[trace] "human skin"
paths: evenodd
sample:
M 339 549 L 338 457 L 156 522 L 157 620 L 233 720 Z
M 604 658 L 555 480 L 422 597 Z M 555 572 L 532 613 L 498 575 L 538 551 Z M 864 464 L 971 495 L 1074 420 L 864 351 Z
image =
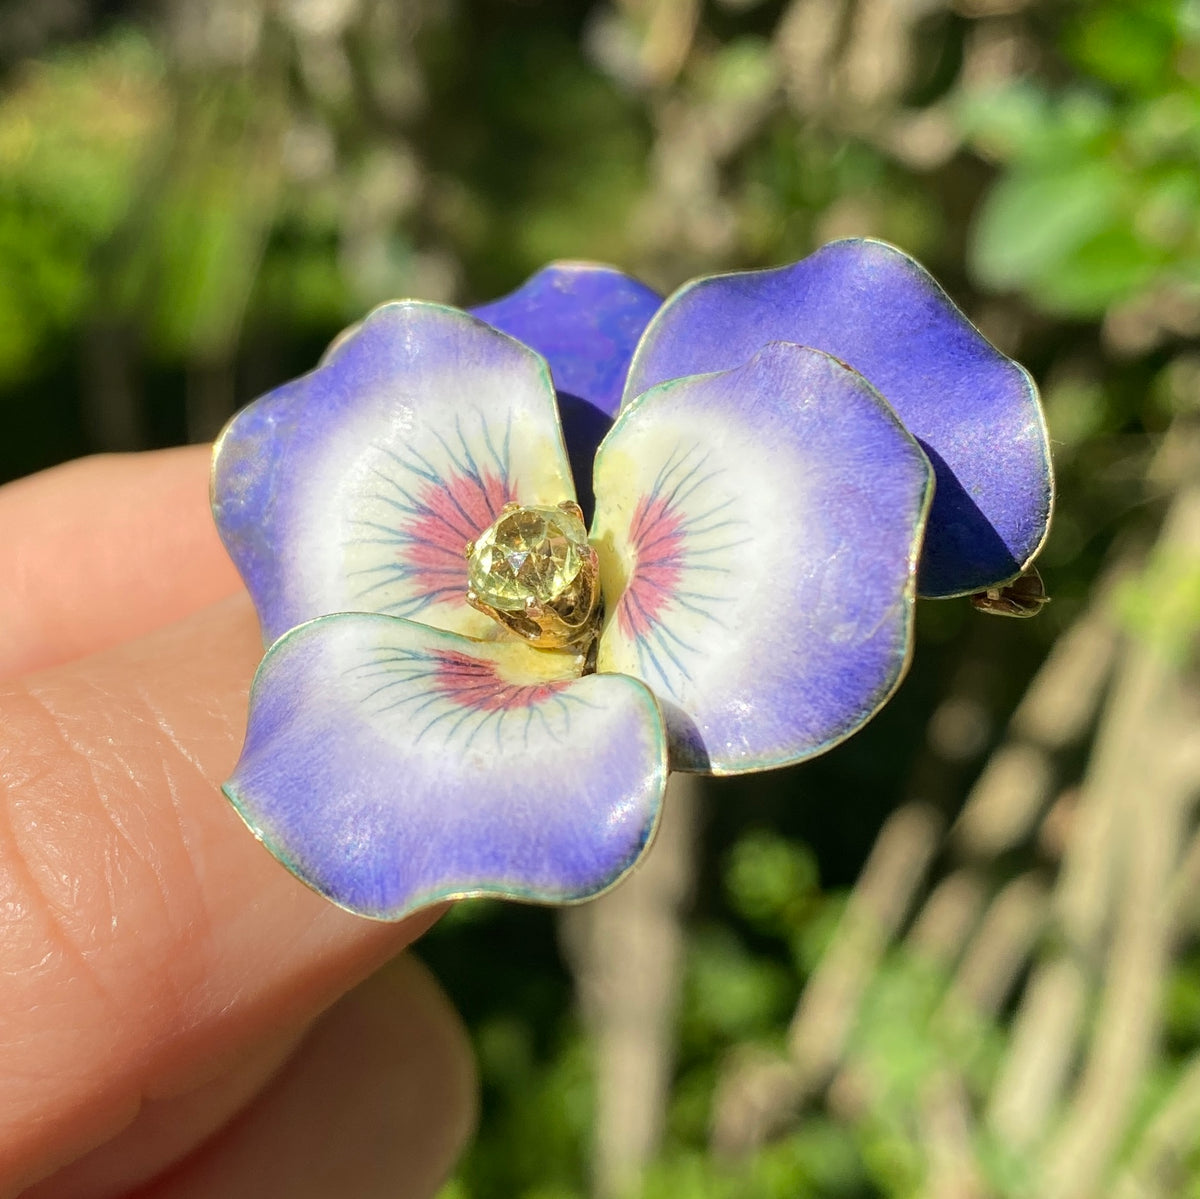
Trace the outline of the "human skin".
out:
M 219 793 L 242 744 L 249 682 L 262 651 L 254 613 L 212 527 L 207 501 L 208 450 L 194 448 L 85 459 L 0 488 L 0 1198 L 63 1199 L 289 1196 L 431 1196 L 448 1173 L 474 1122 L 475 1079 L 463 1029 L 429 974 L 408 957 L 378 969 L 429 926 L 436 912 L 389 925 L 359 919 L 333 907 L 295 880 L 254 840 Z

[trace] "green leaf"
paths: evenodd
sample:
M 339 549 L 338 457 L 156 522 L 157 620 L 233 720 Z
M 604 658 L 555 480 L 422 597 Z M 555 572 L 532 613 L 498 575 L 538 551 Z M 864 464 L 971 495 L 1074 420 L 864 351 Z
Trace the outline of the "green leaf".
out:
M 1067 38 L 1067 45 L 1074 58 L 1085 71 L 1116 87 L 1140 91 L 1157 90 L 1171 71 L 1171 60 L 1176 47 L 1174 20 L 1176 4 L 1150 0 L 1137 0 L 1137 3 L 1097 6 L 1087 11 Z
M 1057 270 L 1042 279 L 1037 301 L 1046 310 L 1076 316 L 1099 316 L 1112 304 L 1130 298 L 1150 282 L 1164 258 L 1159 252 L 1138 240 L 1128 228 L 1118 227 L 1102 233 L 1078 247 L 1061 261 Z
M 987 198 L 971 235 L 970 260 L 974 273 L 984 285 L 1000 289 L 1032 286 L 1053 275 L 1071 255 L 1118 218 L 1125 188 L 1114 164 L 1106 161 L 1084 161 L 1049 172 L 1017 172 L 1001 180 Z
M 690 954 L 683 1021 L 690 1040 L 700 1043 L 714 1039 L 750 1038 L 763 1037 L 772 1030 L 772 1022 L 782 1017 L 795 997 L 795 984 L 789 971 L 771 959 L 750 954 L 727 928 L 703 929 L 694 936 Z
M 818 887 L 817 865 L 811 851 L 803 845 L 766 830 L 754 830 L 741 837 L 730 851 L 725 872 L 725 888 L 731 904 L 745 919 L 759 926 L 775 927 L 792 923 L 798 905 L 803 907 Z

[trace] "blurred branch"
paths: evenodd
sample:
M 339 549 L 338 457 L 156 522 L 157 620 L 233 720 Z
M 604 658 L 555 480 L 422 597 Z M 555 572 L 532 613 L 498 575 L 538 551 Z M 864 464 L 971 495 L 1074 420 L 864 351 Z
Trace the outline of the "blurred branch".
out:
M 1116 653 L 1117 633 L 1109 609 L 1109 596 L 1129 567 L 1123 566 L 1109 573 L 1082 617 L 1057 640 L 1012 717 L 1004 741 L 992 754 L 950 832 L 951 845 L 961 854 L 987 862 L 1029 837 L 1055 791 L 1053 756 L 1083 739 L 1092 724 Z
M 82 419 L 89 444 L 100 452 L 122 452 L 147 448 L 147 441 L 141 409 L 140 390 L 136 376 L 137 346 L 129 328 L 120 323 L 96 318 L 85 330 L 81 348 L 82 368 Z
M 1200 1056 L 1189 1063 L 1139 1140 L 1128 1163 L 1115 1180 L 1111 1194 L 1112 1199 L 1169 1199 L 1182 1193 L 1186 1184 L 1185 1160 L 1200 1139 Z
M 682 915 L 691 895 L 702 784 L 696 775 L 672 774 L 669 784 L 661 823 L 652 848 L 638 868 L 615 889 L 594 902 L 565 911 L 560 925 L 582 1012 L 594 1040 L 596 1111 L 593 1133 L 593 1192 L 597 1199 L 615 1199 L 630 1193 L 660 1146 L 674 1058 L 675 1025 L 681 987 L 685 942 Z
M 981 1199 L 989 1193 L 976 1160 L 973 1138 L 974 1131 L 969 1098 L 962 1080 L 953 1073 L 948 1071 L 929 1079 L 921 1099 L 918 1121 L 920 1138 L 926 1150 L 928 1175 L 923 1195 L 926 1199 Z
M 1047 1152 L 1046 1195 L 1074 1199 L 1091 1195 L 1117 1150 L 1140 1084 L 1157 1048 L 1161 993 L 1169 963 L 1170 931 L 1166 908 L 1188 808 L 1200 781 L 1200 741 L 1194 697 L 1188 695 L 1179 667 L 1152 642 L 1137 637 L 1130 642 L 1084 789 L 1084 807 L 1107 813 L 1108 836 L 1103 847 L 1093 840 L 1094 870 L 1076 875 L 1076 914 L 1072 923 L 1093 941 L 1106 907 L 1100 892 L 1100 877 L 1116 882 L 1120 893 L 1091 1048 L 1061 1127 Z M 1155 553 L 1200 555 L 1200 486 L 1184 489 L 1171 506 Z M 1064 884 L 1064 902 L 1072 894 Z
M 956 870 L 938 883 L 919 911 L 906 938 L 907 946 L 918 956 L 943 972 L 952 969 L 967 942 L 981 915 L 986 896 L 982 881 L 969 871 Z
M 909 803 L 891 815 L 883 827 L 836 930 L 829 950 L 804 992 L 788 1030 L 788 1048 L 797 1073 L 797 1101 L 802 1101 L 828 1080 L 842 1052 L 867 985 L 889 943 L 904 920 L 936 850 L 942 829 L 940 818 L 934 810 L 922 804 Z
M 802 1104 L 829 1082 L 840 1062 L 865 992 L 889 944 L 906 917 L 941 837 L 941 819 L 929 805 L 909 802 L 886 820 L 825 954 L 801 996 L 788 1031 L 786 1062 L 745 1055 L 734 1057 L 715 1095 L 711 1140 L 715 1151 L 725 1157 L 742 1157 L 785 1126 Z

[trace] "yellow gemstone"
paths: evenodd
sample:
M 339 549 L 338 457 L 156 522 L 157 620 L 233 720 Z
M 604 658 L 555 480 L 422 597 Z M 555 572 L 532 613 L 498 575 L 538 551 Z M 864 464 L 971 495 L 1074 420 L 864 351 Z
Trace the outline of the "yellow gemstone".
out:
M 469 585 L 481 601 L 501 611 L 522 611 L 530 599 L 541 605 L 550 604 L 564 593 L 578 577 L 588 553 L 587 533 L 582 523 L 573 513 L 554 507 L 522 507 L 503 515 L 478 538 L 469 558 Z

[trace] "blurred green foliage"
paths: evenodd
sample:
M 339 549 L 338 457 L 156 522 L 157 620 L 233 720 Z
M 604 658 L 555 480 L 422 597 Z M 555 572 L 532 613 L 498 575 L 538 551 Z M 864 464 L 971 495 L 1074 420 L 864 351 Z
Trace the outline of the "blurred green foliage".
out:
M 1035 78 L 1022 78 L 966 98 L 961 109 L 974 146 L 1005 169 L 981 208 L 972 239 L 972 263 L 981 281 L 994 289 L 1020 288 L 1045 311 L 1083 317 L 1101 317 L 1111 305 L 1128 302 L 1151 289 L 1180 289 L 1193 305 L 1200 302 L 1200 178 L 1195 167 L 1200 150 L 1200 7 L 1172 0 L 1084 5 L 1070 15 L 1060 36 L 1061 50 L 1075 77 L 1055 87 Z
M 36 373 L 54 344 L 80 325 L 97 298 L 92 261 L 117 230 L 134 199 L 139 171 L 143 166 L 169 96 L 164 91 L 164 65 L 147 40 L 133 30 L 123 30 L 100 43 L 16 67 L 0 100 L 0 384 L 10 384 Z

